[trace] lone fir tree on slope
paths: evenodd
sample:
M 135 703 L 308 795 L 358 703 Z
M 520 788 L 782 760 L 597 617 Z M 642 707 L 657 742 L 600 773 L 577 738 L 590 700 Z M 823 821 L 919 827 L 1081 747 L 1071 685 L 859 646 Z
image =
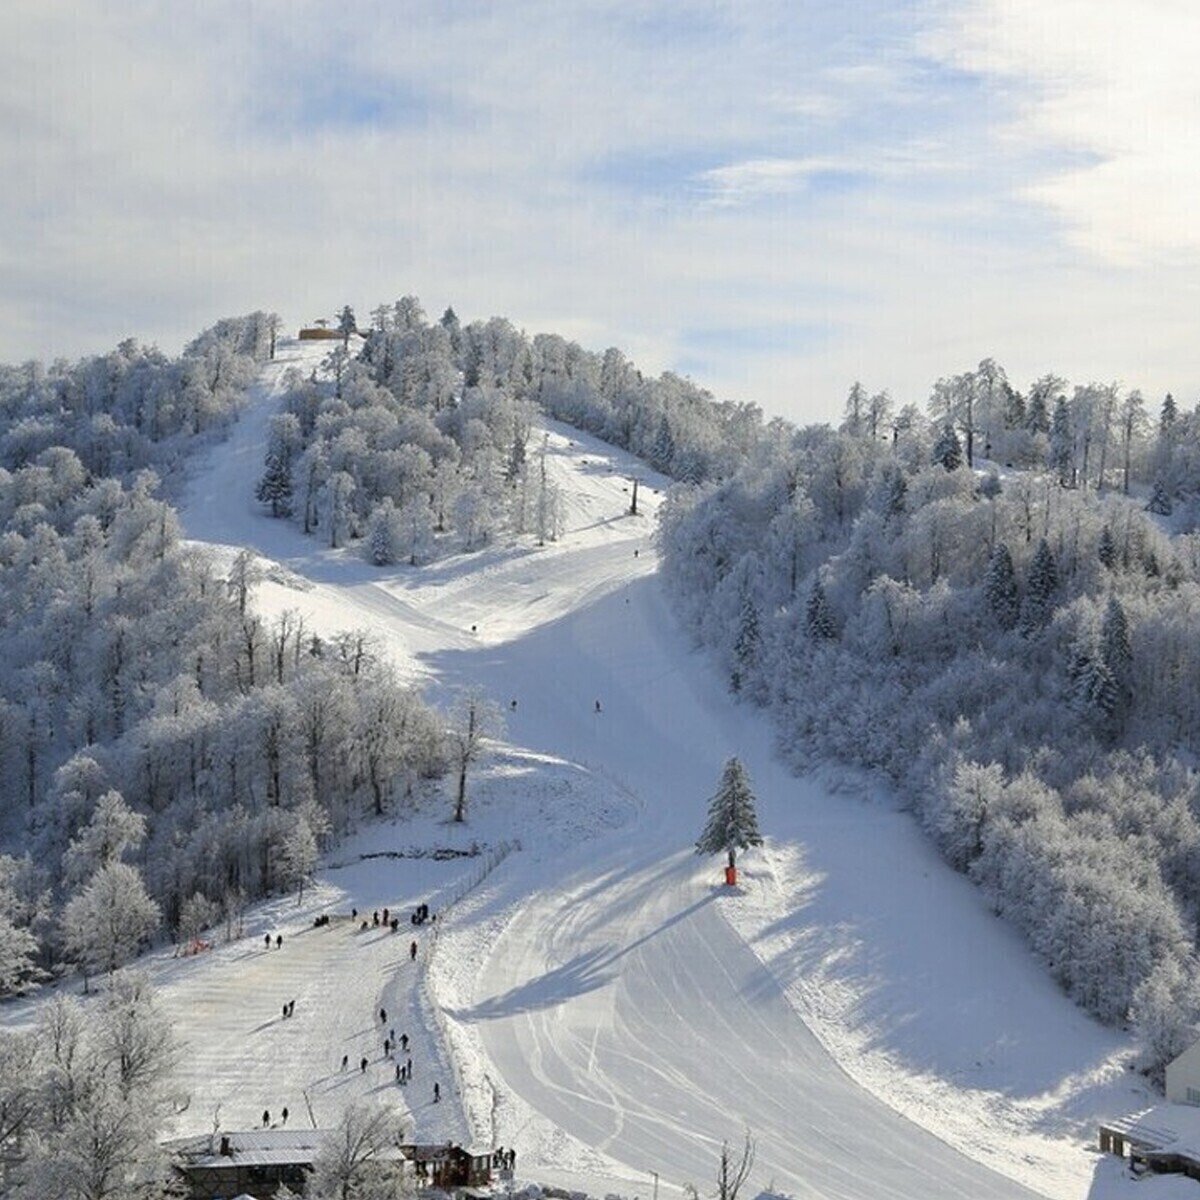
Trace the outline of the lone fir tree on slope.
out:
M 726 762 L 719 787 L 710 802 L 706 826 L 696 845 L 696 853 L 701 854 L 728 853 L 726 880 L 730 885 L 736 883 L 736 851 L 760 845 L 763 840 L 758 830 L 755 803 L 745 768 L 736 756 Z

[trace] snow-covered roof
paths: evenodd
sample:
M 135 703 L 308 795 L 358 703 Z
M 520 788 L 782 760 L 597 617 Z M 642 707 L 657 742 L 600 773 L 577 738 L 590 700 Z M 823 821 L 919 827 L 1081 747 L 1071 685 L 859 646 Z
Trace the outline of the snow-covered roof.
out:
M 1200 1107 L 1180 1104 L 1163 1103 L 1140 1112 L 1101 1123 L 1101 1127 L 1123 1135 L 1139 1150 L 1151 1153 L 1166 1152 L 1200 1162 Z
M 264 1130 L 228 1132 L 214 1135 L 208 1134 L 181 1139 L 168 1143 L 167 1149 L 185 1159 L 190 1167 L 217 1167 L 233 1164 L 247 1166 L 283 1165 L 314 1162 L 331 1131 L 322 1129 L 295 1130 L 265 1129 Z M 385 1159 L 399 1159 L 404 1156 L 397 1145 L 386 1149 L 378 1156 Z M 222 1143 L 227 1141 L 228 1154 L 221 1154 Z

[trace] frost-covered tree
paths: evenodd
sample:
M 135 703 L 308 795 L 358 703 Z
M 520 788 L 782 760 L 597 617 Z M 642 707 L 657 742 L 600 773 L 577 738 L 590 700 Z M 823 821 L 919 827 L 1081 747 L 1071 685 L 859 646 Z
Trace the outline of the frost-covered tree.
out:
M 837 626 L 825 591 L 819 578 L 814 577 L 805 608 L 805 630 L 809 638 L 814 641 L 831 640 L 837 638 Z
M 370 562 L 377 566 L 393 565 L 402 559 L 403 532 L 400 515 L 396 510 L 391 497 L 386 497 L 372 513 L 367 526 L 366 547 Z
M 931 461 L 949 471 L 957 470 L 963 463 L 963 457 L 962 446 L 957 433 L 952 424 L 947 422 L 942 427 L 931 451 Z
M 735 756 L 726 761 L 718 789 L 710 801 L 706 826 L 696 844 L 696 852 L 701 855 L 726 854 L 729 868 L 735 867 L 737 851 L 761 845 L 763 840 L 759 832 L 755 802 L 747 772 L 740 759 Z
M 32 1086 L 39 1099 L 17 1157 L 7 1159 L 6 1195 L 23 1200 L 52 1196 L 80 1200 L 128 1200 L 136 1196 L 174 1195 L 168 1164 L 157 1143 L 166 1113 L 171 1078 L 178 1053 L 169 1022 L 159 1009 L 144 976 L 120 974 L 113 977 L 95 1012 L 85 1018 L 76 1001 L 61 999 L 47 1008 L 36 1032 L 28 1037 Z
M 476 689 L 470 689 L 460 694 L 454 704 L 451 721 L 446 733 L 447 748 L 456 779 L 456 786 L 453 819 L 456 823 L 466 821 L 468 772 L 484 755 L 488 741 L 499 737 L 503 730 L 503 717 L 500 708 Z
M 42 973 L 37 964 L 39 945 L 37 939 L 29 929 L 16 925 L 7 913 L 0 911 L 0 998 L 24 992 L 35 986 Z M 2 1144 L 2 1131 L 0 1131 L 0 1144 Z
M 999 628 L 1005 631 L 1015 628 L 1021 614 L 1015 572 L 1010 551 L 1005 543 L 998 542 L 990 557 L 983 582 L 984 596 Z
M 1099 653 L 1112 676 L 1118 694 L 1117 715 L 1122 718 L 1131 700 L 1131 683 L 1133 676 L 1133 653 L 1128 620 L 1125 610 L 1115 595 L 1110 595 L 1106 604 L 1100 630 Z
M 740 694 L 747 680 L 753 677 L 758 669 L 760 656 L 762 652 L 762 636 L 757 603 L 747 580 L 743 577 L 743 584 L 740 590 L 740 601 L 736 634 L 733 646 L 733 664 L 730 677 L 730 687 L 735 694 Z
M 1057 564 L 1048 542 L 1043 538 L 1039 542 L 1029 567 L 1024 598 L 1022 602 L 1020 623 L 1023 632 L 1030 635 L 1045 627 L 1053 615 L 1058 584 Z
M 316 1162 L 310 1190 L 317 1196 L 329 1200 L 378 1200 L 407 1194 L 401 1164 L 392 1160 L 388 1152 L 403 1140 L 396 1112 L 388 1108 L 357 1102 L 347 1106 L 338 1125 L 325 1140 Z
M 64 856 L 64 872 L 68 882 L 77 883 L 91 876 L 100 869 L 122 859 L 129 853 L 141 846 L 146 834 L 146 819 L 131 810 L 120 793 L 110 789 L 99 798 L 89 823 L 69 845 Z
M 1193 958 L 1181 962 L 1176 956 L 1167 956 L 1156 964 L 1134 993 L 1130 1016 L 1137 1032 L 1142 1054 L 1142 1065 L 1151 1078 L 1161 1086 L 1167 1064 L 1194 1044 L 1200 1034 L 1200 973 Z
M 1150 498 L 1146 505 L 1146 510 L 1154 514 L 1162 516 L 1170 516 L 1173 511 L 1173 504 L 1165 485 L 1161 479 L 1155 479 Z
M 1060 484 L 1067 485 L 1073 482 L 1075 467 L 1074 431 L 1072 425 L 1071 415 L 1065 395 L 1059 395 L 1055 401 L 1050 428 L 1048 466 L 1058 479 Z
M 255 496 L 261 502 L 270 505 L 272 516 L 276 518 L 290 515 L 292 506 L 293 488 L 291 468 L 285 457 L 277 453 L 269 453 L 266 459 L 265 470 L 256 487 Z
M 1107 739 L 1115 732 L 1121 700 L 1117 682 L 1101 654 L 1092 648 L 1076 650 L 1070 668 L 1071 699 L 1073 707 L 1095 730 L 1100 737 Z
M 70 899 L 64 908 L 62 920 L 63 942 L 67 955 L 83 969 L 86 977 L 103 972 L 112 972 L 135 955 L 142 943 L 161 924 L 160 908 L 148 895 L 139 872 L 129 864 L 113 861 L 99 868 L 82 890 Z

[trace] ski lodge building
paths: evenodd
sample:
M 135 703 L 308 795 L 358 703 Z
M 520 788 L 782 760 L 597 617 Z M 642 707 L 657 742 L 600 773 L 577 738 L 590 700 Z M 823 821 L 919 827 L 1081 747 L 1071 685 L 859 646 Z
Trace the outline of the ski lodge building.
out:
M 244 1195 L 259 1200 L 271 1200 L 281 1184 L 302 1195 L 327 1139 L 335 1132 L 327 1129 L 264 1129 L 251 1131 L 200 1135 L 169 1142 L 165 1148 L 174 1156 L 178 1173 L 187 1184 L 189 1200 L 213 1200 Z M 473 1188 L 486 1188 L 492 1181 L 493 1153 L 465 1150 L 449 1142 L 428 1145 L 396 1144 L 374 1156 L 374 1161 L 410 1163 L 418 1187 L 432 1186 L 450 1192 Z
M 1101 1124 L 1099 1131 L 1099 1147 L 1102 1152 L 1128 1157 L 1133 1168 L 1166 1173 L 1180 1173 L 1200 1181 L 1200 1040 L 1169 1063 L 1166 1068 L 1166 1102 L 1139 1113 Z

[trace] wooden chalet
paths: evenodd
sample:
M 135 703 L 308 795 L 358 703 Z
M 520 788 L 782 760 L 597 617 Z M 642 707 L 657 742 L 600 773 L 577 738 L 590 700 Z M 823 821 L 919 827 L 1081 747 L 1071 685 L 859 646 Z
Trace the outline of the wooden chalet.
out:
M 492 1181 L 493 1153 L 489 1151 L 467 1150 L 451 1143 L 403 1145 L 401 1150 L 407 1160 L 412 1162 L 421 1183 L 448 1191 L 465 1188 L 487 1188 Z
M 271 1200 L 282 1183 L 297 1193 L 303 1193 L 309 1176 L 331 1130 L 311 1129 L 264 1129 L 251 1131 L 200 1135 L 171 1142 L 165 1147 L 174 1158 L 176 1170 L 186 1183 L 188 1200 L 209 1200 L 246 1195 L 258 1200 Z M 384 1161 L 403 1161 L 404 1155 L 398 1145 L 379 1156 Z
M 251 1131 L 200 1135 L 171 1142 L 165 1148 L 173 1155 L 178 1172 L 188 1186 L 188 1200 L 214 1200 L 245 1195 L 258 1200 L 270 1200 L 281 1184 L 301 1194 L 332 1129 L 265 1129 Z M 451 1191 L 488 1187 L 492 1181 L 493 1152 L 467 1150 L 451 1143 L 399 1144 L 386 1150 L 376 1160 L 409 1163 L 419 1184 Z

